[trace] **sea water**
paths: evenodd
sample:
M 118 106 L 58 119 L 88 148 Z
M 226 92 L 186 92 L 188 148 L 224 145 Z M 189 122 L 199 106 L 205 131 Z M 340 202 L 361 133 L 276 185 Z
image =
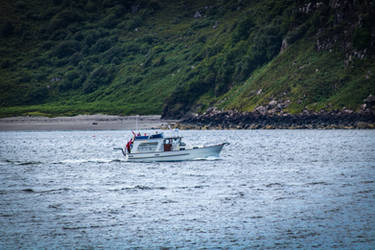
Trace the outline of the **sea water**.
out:
M 121 153 L 112 148 L 124 146 L 131 135 L 131 131 L 65 131 L 43 132 L 0 132 L 0 249 L 51 248 L 157 248 L 325 248 L 374 249 L 375 245 L 375 130 L 252 130 L 212 131 L 179 131 L 187 143 L 204 145 L 213 143 L 230 142 L 229 146 L 224 147 L 220 159 L 212 160 L 163 163 L 126 163 Z

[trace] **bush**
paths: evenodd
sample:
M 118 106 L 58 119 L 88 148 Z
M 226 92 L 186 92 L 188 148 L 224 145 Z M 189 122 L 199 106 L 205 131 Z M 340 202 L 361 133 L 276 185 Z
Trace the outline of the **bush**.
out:
M 140 26 L 143 24 L 143 20 L 140 16 L 136 16 L 134 17 L 130 20 L 127 23 L 127 28 L 130 32 L 131 31 Z
M 247 40 L 251 31 L 251 29 L 254 25 L 254 23 L 252 19 L 248 16 L 238 24 L 234 31 L 232 35 L 232 39 L 233 43 L 236 43 L 241 40 Z
M 81 87 L 85 79 L 85 75 L 80 72 L 79 70 L 74 69 L 69 71 L 68 71 L 65 73 L 63 78 L 61 82 L 60 80 L 59 89 L 61 91 L 65 91 L 71 89 L 77 89 Z
M 99 39 L 108 35 L 109 34 L 106 30 L 102 29 L 92 29 L 83 33 L 83 35 L 85 38 L 85 43 L 89 46 L 91 46 L 95 44 L 98 40 Z
M 82 32 L 77 32 L 73 35 L 73 39 L 79 41 L 83 41 L 84 39 L 84 34 L 83 36 Z
M 308 30 L 308 26 L 304 23 L 288 33 L 287 36 L 287 40 L 288 44 L 291 44 L 303 37 L 307 30 Z
M 81 61 L 83 57 L 82 56 L 79 52 L 77 52 L 73 54 L 70 58 L 69 63 L 73 65 L 73 66 L 77 66 L 80 61 Z
M 72 55 L 80 50 L 80 43 L 74 40 L 69 40 L 67 41 L 62 41 L 53 51 L 53 55 L 57 56 L 59 58 L 63 58 Z
M 103 52 L 107 50 L 112 46 L 112 42 L 110 38 L 101 38 L 92 46 L 91 51 L 96 54 L 99 53 Z
M 91 72 L 87 80 L 86 81 L 83 86 L 83 91 L 86 93 L 90 93 L 96 90 L 100 86 L 109 84 L 113 79 L 115 71 L 113 67 L 109 66 L 110 67 L 99 66 Z
M 117 17 L 117 16 L 113 13 L 108 15 L 102 20 L 101 24 L 102 22 L 102 27 L 109 28 L 111 28 L 117 25 L 118 22 Z
M 371 34 L 367 28 L 366 27 L 362 27 L 362 28 L 357 29 L 354 31 L 352 39 L 354 48 L 359 49 L 364 49 L 369 47 L 371 40 Z
M 106 64 L 110 63 L 113 59 L 117 58 L 121 58 L 121 57 L 125 56 L 124 50 L 119 47 L 116 47 L 116 46 L 109 49 L 105 52 L 102 55 L 102 62 L 106 63 Z
M 48 29 L 50 32 L 54 31 L 58 29 L 67 27 L 70 23 L 78 22 L 82 20 L 82 18 L 79 12 L 75 10 L 70 9 L 66 9 L 59 13 L 54 16 L 51 21 L 49 25 Z
M 43 43 L 41 47 L 42 49 L 47 50 L 51 49 L 53 47 L 54 43 L 50 41 L 47 41 Z
M 50 40 L 59 41 L 64 40 L 67 36 L 68 35 L 66 31 L 64 30 L 57 30 L 51 34 L 49 38 Z
M 161 9 L 161 7 L 158 1 L 154 0 L 152 0 L 151 2 L 150 0 L 149 7 L 150 8 L 155 11 Z
M 1 37 L 5 37 L 9 36 L 14 33 L 14 28 L 13 24 L 8 21 L 4 23 L 0 26 L 0 35 Z
M 48 95 L 48 91 L 47 88 L 43 87 L 37 87 L 35 88 L 31 88 L 27 91 L 25 96 L 26 102 L 26 103 L 31 104 L 36 104 L 40 103 L 44 100 L 45 100 Z

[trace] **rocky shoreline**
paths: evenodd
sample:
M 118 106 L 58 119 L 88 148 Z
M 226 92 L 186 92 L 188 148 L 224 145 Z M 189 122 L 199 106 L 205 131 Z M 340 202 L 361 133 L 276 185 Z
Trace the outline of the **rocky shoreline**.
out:
M 196 114 L 191 114 L 183 119 L 183 120 L 175 126 L 181 129 L 375 129 L 375 97 L 369 96 L 361 107 L 359 113 L 345 108 L 341 110 L 313 112 L 306 110 L 299 114 L 290 114 L 277 111 L 278 104 L 272 101 L 267 105 L 256 108 L 254 112 L 240 112 L 232 110 L 222 111 L 212 108 L 200 115 Z
M 375 129 L 375 116 L 369 114 L 349 113 L 335 112 L 313 113 L 292 114 L 274 115 L 263 115 L 255 112 L 220 111 L 215 110 L 199 115 L 185 119 L 178 123 L 177 127 L 181 129 Z

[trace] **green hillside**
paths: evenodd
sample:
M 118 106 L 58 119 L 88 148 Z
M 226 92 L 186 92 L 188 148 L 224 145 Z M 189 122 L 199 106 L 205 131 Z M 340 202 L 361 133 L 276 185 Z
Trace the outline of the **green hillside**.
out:
M 118 0 L 49 0 L 22 0 L 12 1 L 6 0 L 0 3 L 1 14 L 0 21 L 0 116 L 25 115 L 71 115 L 84 113 L 133 114 L 162 114 L 166 117 L 180 117 L 189 112 L 202 112 L 213 106 L 224 109 L 251 111 L 274 100 L 282 106 L 283 112 L 298 113 L 305 109 L 315 110 L 348 108 L 357 110 L 369 94 L 375 95 L 375 58 L 374 1 L 323 1 L 261 0 L 257 1 L 191 0 L 164 1 L 158 0 L 144 1 Z

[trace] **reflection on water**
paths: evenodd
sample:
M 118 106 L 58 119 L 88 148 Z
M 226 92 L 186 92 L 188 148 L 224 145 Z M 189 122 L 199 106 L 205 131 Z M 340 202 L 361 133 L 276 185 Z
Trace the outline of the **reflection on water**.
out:
M 25 132 L 0 132 L 0 248 L 86 248 L 177 247 L 194 248 L 199 247 L 248 248 L 362 248 L 369 249 L 375 245 L 375 131 L 345 130 L 258 130 L 254 131 L 180 131 L 186 142 L 197 144 L 231 142 L 229 146 L 224 147 L 220 160 L 164 163 L 125 163 L 121 153 L 111 149 L 124 145 L 131 133 L 125 131 Z

